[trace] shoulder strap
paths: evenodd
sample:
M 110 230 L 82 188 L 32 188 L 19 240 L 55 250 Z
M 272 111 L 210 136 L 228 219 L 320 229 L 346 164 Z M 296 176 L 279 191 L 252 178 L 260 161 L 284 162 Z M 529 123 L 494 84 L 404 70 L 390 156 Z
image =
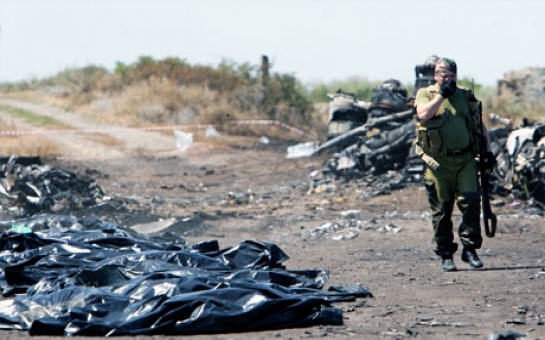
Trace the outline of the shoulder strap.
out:
M 478 101 L 475 96 L 473 90 L 465 88 L 459 88 L 465 95 L 469 102 L 476 102 Z

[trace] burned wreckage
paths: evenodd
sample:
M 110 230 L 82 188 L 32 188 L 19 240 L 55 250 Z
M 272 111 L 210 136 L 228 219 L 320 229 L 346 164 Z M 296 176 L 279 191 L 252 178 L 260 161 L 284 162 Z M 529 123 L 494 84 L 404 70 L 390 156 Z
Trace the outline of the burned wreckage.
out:
M 108 197 L 93 178 L 42 164 L 40 160 L 11 157 L 0 161 L 0 197 L 2 208 L 0 228 L 0 323 L 2 329 L 22 330 L 34 335 L 81 335 L 86 336 L 147 335 L 176 335 L 239 332 L 323 325 L 343 324 L 343 311 L 331 303 L 373 296 L 360 284 L 325 287 L 329 279 L 328 272 L 320 269 L 304 270 L 288 270 L 283 263 L 289 258 L 276 244 L 248 239 L 237 245 L 223 248 L 214 239 L 191 245 L 174 233 L 142 233 L 121 223 L 92 215 L 102 207 L 113 212 L 107 216 L 119 216 L 129 200 Z M 327 162 L 327 169 L 314 177 L 316 184 L 336 179 L 359 180 L 379 188 L 381 193 L 420 181 L 423 163 L 412 151 L 415 129 L 411 98 L 398 81 L 391 79 L 379 85 L 370 103 L 356 101 L 355 96 L 341 91 L 332 95 L 329 140 L 314 151 L 318 154 L 332 148 L 338 151 Z M 490 130 L 494 151 L 498 162 L 491 180 L 491 193 L 534 201 L 543 208 L 545 169 L 545 123 L 526 121 L 518 130 L 507 126 Z M 427 86 L 429 65 L 417 68 L 417 84 Z
M 326 162 L 324 169 L 314 171 L 311 175 L 311 188 L 333 181 L 356 181 L 374 189 L 373 195 L 387 194 L 392 191 L 421 181 L 424 167 L 422 159 L 415 153 L 413 144 L 416 137 L 416 116 L 414 110 L 414 96 L 418 89 L 436 83 L 433 77 L 436 58 L 432 56 L 424 64 L 415 66 L 416 80 L 412 97 L 408 97 L 407 91 L 397 79 L 388 79 L 374 89 L 372 99 L 368 102 L 358 100 L 354 94 L 340 90 L 329 95 L 329 119 L 327 140 L 315 149 L 313 155 L 317 156 L 328 151 L 334 153 Z M 520 127 L 512 127 L 512 121 L 492 113 L 488 121 L 496 126 L 488 130 L 493 153 L 497 160 L 493 173 L 488 179 L 488 192 L 493 196 L 505 198 L 506 201 L 523 203 L 542 214 L 545 209 L 545 122 L 531 122 L 525 118 Z
M 114 218 L 134 214 L 135 210 L 123 209 L 130 201 L 107 196 L 92 177 L 43 164 L 38 157 L 22 158 L 14 156 L 0 161 L 0 199 L 2 204 L 0 217 L 0 329 L 28 331 L 32 335 L 71 335 L 94 336 L 139 335 L 181 335 L 243 332 L 324 325 L 343 325 L 343 311 L 331 303 L 373 297 L 372 293 L 360 284 L 336 285 L 323 289 L 329 280 L 329 273 L 323 269 L 289 270 L 283 263 L 290 258 L 276 244 L 255 240 L 245 240 L 237 245 L 220 248 L 217 240 L 207 240 L 191 245 L 177 233 L 165 229 L 142 232 L 137 228 L 116 222 Z M 192 223 L 183 216 L 177 223 Z

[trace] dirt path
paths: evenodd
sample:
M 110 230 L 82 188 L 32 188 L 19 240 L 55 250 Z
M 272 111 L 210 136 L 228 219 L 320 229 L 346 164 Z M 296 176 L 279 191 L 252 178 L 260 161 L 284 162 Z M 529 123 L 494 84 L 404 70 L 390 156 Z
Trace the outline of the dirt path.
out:
M 36 115 L 50 117 L 76 131 L 54 131 L 44 135 L 62 145 L 64 158 L 77 160 L 124 158 L 126 155 L 145 154 L 154 155 L 158 157 L 171 155 L 177 152 L 175 138 L 170 130 L 171 135 L 131 128 L 102 124 L 72 112 L 65 111 L 47 104 L 34 102 L 27 102 L 15 99 L 1 99 L 0 104 L 22 109 Z M 28 125 L 24 126 L 28 129 Z
M 489 339 L 492 334 L 511 330 L 527 334 L 526 339 L 545 339 L 545 224 L 543 216 L 525 214 L 515 207 L 501 206 L 495 207 L 499 220 L 496 238 L 486 239 L 480 253 L 485 265 L 483 270 L 472 270 L 456 256 L 457 272 L 442 273 L 439 260 L 430 249 L 431 230 L 424 192 L 419 185 L 377 197 L 363 198 L 365 192 L 373 189 L 353 184 L 331 183 L 325 190 L 310 192 L 307 187 L 309 171 L 321 167 L 326 158 L 285 159 L 286 145 L 281 143 L 265 145 L 251 139 L 238 147 L 220 148 L 201 145 L 183 154 L 174 152 L 158 158 L 162 151 L 172 147 L 172 138 L 160 134 L 130 130 L 130 135 L 112 133 L 112 137 L 122 141 L 106 151 L 116 157 L 63 159 L 58 163 L 83 170 L 89 166 L 100 171 L 99 183 L 109 194 L 135 198 L 165 216 L 190 217 L 198 213 L 209 213 L 219 218 L 207 222 L 208 227 L 184 237 L 192 244 L 207 239 L 218 239 L 222 247 L 237 244 L 248 237 L 276 243 L 291 257 L 285 264 L 290 269 L 322 268 L 330 271 L 330 285 L 361 283 L 374 294 L 374 298 L 336 305 L 344 310 L 345 325 L 341 326 L 320 326 L 301 329 L 285 329 L 273 331 L 197 336 L 135 336 L 134 340 L 213 339 L 307 339 L 311 338 L 356 339 Z M 93 126 L 74 115 L 40 104 L 11 101 L 7 104 L 24 108 L 37 114 L 47 114 L 77 128 Z M 31 337 L 22 332 L 0 331 L 0 338 L 8 340 L 23 339 L 49 340 L 57 337 Z M 92 143 L 82 137 L 81 142 L 68 142 L 76 149 L 85 150 Z M 455 224 L 461 221 L 456 211 Z M 83 340 L 96 339 L 91 337 L 79 337 Z M 127 337 L 111 337 L 120 340 Z

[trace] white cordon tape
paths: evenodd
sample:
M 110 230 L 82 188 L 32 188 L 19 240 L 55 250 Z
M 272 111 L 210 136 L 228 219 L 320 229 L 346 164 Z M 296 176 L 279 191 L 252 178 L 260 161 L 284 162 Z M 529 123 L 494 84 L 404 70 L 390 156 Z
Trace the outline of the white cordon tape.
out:
M 62 134 L 79 133 L 98 133 L 108 131 L 140 130 L 145 131 L 177 130 L 188 130 L 214 128 L 222 125 L 206 124 L 194 124 L 192 125 L 181 125 L 142 127 L 125 127 L 113 128 L 91 129 L 73 129 L 51 130 L 47 129 L 25 130 L 0 130 L 0 136 L 11 136 L 34 135 Z M 228 122 L 224 125 L 276 125 L 295 133 L 306 136 L 315 137 L 315 136 L 307 132 L 297 128 L 276 120 L 241 120 Z

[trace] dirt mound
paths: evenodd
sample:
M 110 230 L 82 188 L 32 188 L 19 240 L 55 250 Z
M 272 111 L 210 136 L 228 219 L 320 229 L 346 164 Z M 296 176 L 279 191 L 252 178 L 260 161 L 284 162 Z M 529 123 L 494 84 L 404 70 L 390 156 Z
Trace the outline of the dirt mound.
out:
M 518 104 L 525 108 L 544 107 L 545 105 L 545 68 L 526 68 L 524 69 L 510 72 L 504 75 L 503 79 L 498 81 L 498 95 L 501 100 Z

